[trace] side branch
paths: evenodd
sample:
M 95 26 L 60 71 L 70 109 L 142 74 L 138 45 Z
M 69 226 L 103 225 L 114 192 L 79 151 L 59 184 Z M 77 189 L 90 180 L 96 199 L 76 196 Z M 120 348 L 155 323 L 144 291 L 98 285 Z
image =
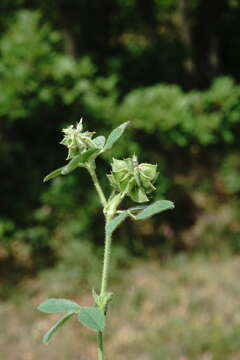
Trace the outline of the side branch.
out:
M 91 176 L 95 187 L 98 194 L 100 200 L 103 207 L 105 207 L 107 203 L 107 201 L 101 186 L 98 179 L 95 171 L 95 167 L 94 164 L 90 164 L 87 168 Z

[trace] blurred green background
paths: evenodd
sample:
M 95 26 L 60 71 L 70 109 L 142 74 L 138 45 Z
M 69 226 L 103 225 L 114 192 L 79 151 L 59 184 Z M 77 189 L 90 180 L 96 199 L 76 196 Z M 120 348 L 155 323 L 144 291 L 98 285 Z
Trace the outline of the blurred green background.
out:
M 60 144 L 62 127 L 75 123 L 83 116 L 85 127 L 105 135 L 122 122 L 130 120 L 132 125 L 114 148 L 98 161 L 98 171 L 104 187 L 108 192 L 107 174 L 111 157 L 127 157 L 135 152 L 141 162 L 158 163 L 160 173 L 155 199 L 165 198 L 175 202 L 175 210 L 138 224 L 129 220 L 115 233 L 111 286 L 116 292 L 107 338 L 109 358 L 148 360 L 240 360 L 240 327 L 238 274 L 240 270 L 240 198 L 240 75 L 239 0 L 71 0 L 33 1 L 21 0 L 0 0 L 0 151 L 1 173 L 0 201 L 0 313 L 2 328 L 0 332 L 1 353 L 6 360 L 75 359 L 95 359 L 95 340 L 92 334 L 74 323 L 61 331 L 47 348 L 40 343 L 41 336 L 54 320 L 34 311 L 36 304 L 49 296 L 67 296 L 89 305 L 91 288 L 98 286 L 103 246 L 103 220 L 96 195 L 86 172 L 80 171 L 45 184 L 41 181 L 47 173 L 63 165 L 67 152 Z

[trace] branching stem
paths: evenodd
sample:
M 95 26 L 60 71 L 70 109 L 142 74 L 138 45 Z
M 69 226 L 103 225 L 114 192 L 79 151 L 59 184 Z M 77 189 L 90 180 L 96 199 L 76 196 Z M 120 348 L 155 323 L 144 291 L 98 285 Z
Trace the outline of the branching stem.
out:
M 105 207 L 107 203 L 107 201 L 103 191 L 96 174 L 95 168 L 95 164 L 90 164 L 87 168 L 92 178 L 94 185 L 99 196 L 99 198 L 103 207 Z
M 103 264 L 102 279 L 100 296 L 103 296 L 105 293 L 107 289 L 107 285 L 109 272 L 110 259 L 111 253 L 111 236 L 108 235 L 107 231 L 105 231 L 105 240 L 104 257 Z M 106 227 L 108 224 L 109 219 L 106 219 Z
M 104 255 L 103 266 L 102 277 L 101 286 L 100 297 L 104 296 L 107 290 L 107 286 L 109 274 L 109 270 L 111 251 L 111 236 L 108 235 L 107 231 L 105 231 L 105 242 Z M 103 336 L 103 335 L 104 334 L 100 331 L 97 335 L 98 343 L 98 360 L 104 360 Z M 108 223 L 109 220 L 106 214 L 106 227 Z M 106 309 L 105 307 L 104 311 L 106 314 Z
M 109 273 L 109 269 L 111 252 L 111 236 L 109 236 L 107 231 L 105 231 L 105 245 L 104 252 L 103 269 L 102 273 L 101 288 L 100 295 L 102 298 L 105 294 L 107 289 L 107 285 Z M 99 196 L 100 201 L 104 209 L 106 207 L 107 203 L 107 201 L 103 191 L 97 177 L 94 164 L 90 164 L 88 168 L 89 172 L 91 176 L 95 187 Z M 98 355 L 98 360 L 104 360 L 104 352 L 103 337 L 103 333 L 104 332 L 100 331 L 97 333 Z M 113 215 L 104 214 L 105 216 L 105 222 L 107 228 L 108 223 L 111 219 Z M 106 313 L 106 308 L 102 310 Z
M 103 191 L 96 174 L 95 167 L 95 163 L 90 163 L 87 168 L 92 178 L 95 187 L 104 210 L 103 212 L 105 217 L 105 239 L 104 254 L 102 275 L 100 297 L 102 300 L 107 294 L 107 286 L 108 282 L 110 261 L 111 253 L 111 234 L 107 231 L 107 227 L 109 223 L 114 216 L 117 210 L 118 205 L 122 201 L 126 194 L 125 192 L 122 193 L 114 197 L 114 192 L 107 202 Z M 104 360 L 104 351 L 103 336 L 103 332 L 99 331 L 97 334 L 98 354 L 98 360 Z M 106 316 L 107 308 L 107 302 L 102 309 Z M 109 201 L 111 205 L 109 208 L 108 206 Z

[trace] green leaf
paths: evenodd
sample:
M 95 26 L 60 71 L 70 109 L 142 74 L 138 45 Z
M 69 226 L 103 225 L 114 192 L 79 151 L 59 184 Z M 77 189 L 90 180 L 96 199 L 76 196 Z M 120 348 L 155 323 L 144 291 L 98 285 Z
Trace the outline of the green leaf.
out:
M 95 138 L 94 137 L 93 141 L 96 146 L 101 149 L 104 147 L 105 141 L 105 137 L 103 136 L 99 136 Z
M 39 305 L 37 309 L 42 312 L 50 313 L 67 312 L 72 311 L 76 312 L 80 310 L 82 308 L 78 304 L 72 301 L 65 299 L 60 299 L 52 298 L 43 302 Z
M 61 174 L 63 175 L 67 175 L 68 174 L 74 170 L 78 167 L 81 161 L 82 157 L 81 155 L 78 155 L 71 159 L 71 160 L 62 170 Z
M 79 322 L 81 323 L 88 328 L 93 330 L 96 331 L 102 331 L 105 325 L 105 317 L 103 313 L 99 308 L 95 307 L 82 307 L 80 312 L 77 315 Z
M 142 220 L 150 217 L 156 214 L 169 209 L 173 209 L 174 207 L 174 203 L 170 201 L 166 200 L 159 200 L 154 203 L 150 205 L 146 208 L 137 214 L 135 218 L 137 219 L 135 220 Z
M 44 178 L 43 182 L 45 182 L 62 174 L 62 169 L 63 171 L 64 167 L 60 167 L 62 168 L 59 168 L 53 171 Z
M 127 218 L 129 212 L 125 211 L 116 216 L 107 224 L 106 228 L 106 232 L 108 236 L 112 236 L 111 235 L 120 224 Z
M 111 132 L 108 138 L 104 147 L 104 150 L 106 150 L 110 149 L 113 145 L 121 136 L 125 130 L 129 123 L 129 121 L 122 124 Z
M 80 154 L 74 157 L 67 165 L 62 168 L 61 169 L 61 173 L 62 175 L 66 175 L 68 174 L 77 168 L 78 166 L 83 164 L 88 161 L 91 156 L 96 152 L 99 150 L 97 149 L 90 149 L 88 150 L 82 154 Z
M 49 343 L 48 342 L 56 331 L 67 321 L 76 313 L 74 312 L 70 312 L 66 314 L 53 325 L 44 336 L 43 338 L 43 342 L 45 343 Z
M 147 206 L 148 205 L 140 205 L 138 206 L 132 207 L 128 209 L 127 210 L 131 212 L 133 211 L 134 213 L 136 211 L 145 209 Z
M 90 149 L 88 150 L 81 155 L 81 163 L 83 163 L 87 162 L 92 155 L 99 150 L 97 149 Z

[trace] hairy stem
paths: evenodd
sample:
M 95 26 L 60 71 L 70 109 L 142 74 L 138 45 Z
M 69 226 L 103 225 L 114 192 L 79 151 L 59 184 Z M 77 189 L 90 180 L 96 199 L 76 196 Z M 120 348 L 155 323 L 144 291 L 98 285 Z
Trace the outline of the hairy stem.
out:
M 111 253 L 111 236 L 105 229 L 105 240 L 104 255 L 102 275 L 101 286 L 100 297 L 103 298 L 107 291 L 107 287 L 109 274 L 109 270 Z M 103 191 L 97 177 L 95 170 L 95 164 L 91 164 L 88 166 L 88 170 L 92 178 L 95 187 L 102 205 L 106 210 L 107 201 Z M 126 194 L 124 192 L 122 195 L 116 198 L 113 204 L 111 211 L 105 213 L 105 226 L 107 227 L 109 222 L 112 218 L 116 212 L 117 207 Z M 103 336 L 103 332 L 99 331 L 97 334 L 98 360 L 104 360 L 104 351 Z M 102 309 L 106 315 L 107 309 L 107 305 Z
M 105 234 L 105 246 L 104 255 L 103 268 L 101 286 L 101 290 L 100 295 L 104 295 L 106 291 L 109 269 L 110 258 L 111 248 L 111 236 L 108 236 L 106 231 Z M 107 204 L 107 201 L 103 191 L 96 174 L 95 168 L 95 164 L 91 164 L 88 166 L 88 170 L 91 176 L 98 195 L 103 208 L 105 208 Z M 104 332 L 100 331 L 97 334 L 97 348 L 98 360 L 104 360 L 104 350 L 103 337 L 103 333 Z M 111 218 L 111 216 L 105 215 L 106 219 L 106 227 Z M 103 309 L 104 313 L 107 309 Z
M 96 174 L 95 170 L 95 166 L 96 165 L 92 164 L 88 166 L 88 170 L 91 176 L 95 187 L 100 199 L 102 206 L 105 207 L 107 203 L 107 201 L 103 191 Z
M 97 338 L 98 350 L 98 360 L 104 360 L 104 354 L 103 339 L 103 334 L 100 330 L 97 334 Z
M 106 231 L 105 232 L 105 243 L 104 256 L 103 267 L 102 276 L 101 287 L 100 296 L 104 296 L 105 292 L 106 294 L 108 280 L 111 251 L 111 235 L 110 237 Z M 98 360 L 104 360 L 103 336 L 103 332 L 98 332 Z M 108 221 L 111 219 L 106 218 L 106 225 L 107 227 Z M 106 309 L 102 309 L 105 311 L 106 313 Z
M 101 296 L 105 294 L 107 288 L 107 284 L 109 272 L 110 259 L 111 253 L 111 235 L 110 237 L 106 231 L 105 232 L 105 242 L 104 257 L 103 266 L 102 277 L 101 290 L 100 294 Z M 108 225 L 108 221 L 110 220 L 106 220 L 106 226 Z

